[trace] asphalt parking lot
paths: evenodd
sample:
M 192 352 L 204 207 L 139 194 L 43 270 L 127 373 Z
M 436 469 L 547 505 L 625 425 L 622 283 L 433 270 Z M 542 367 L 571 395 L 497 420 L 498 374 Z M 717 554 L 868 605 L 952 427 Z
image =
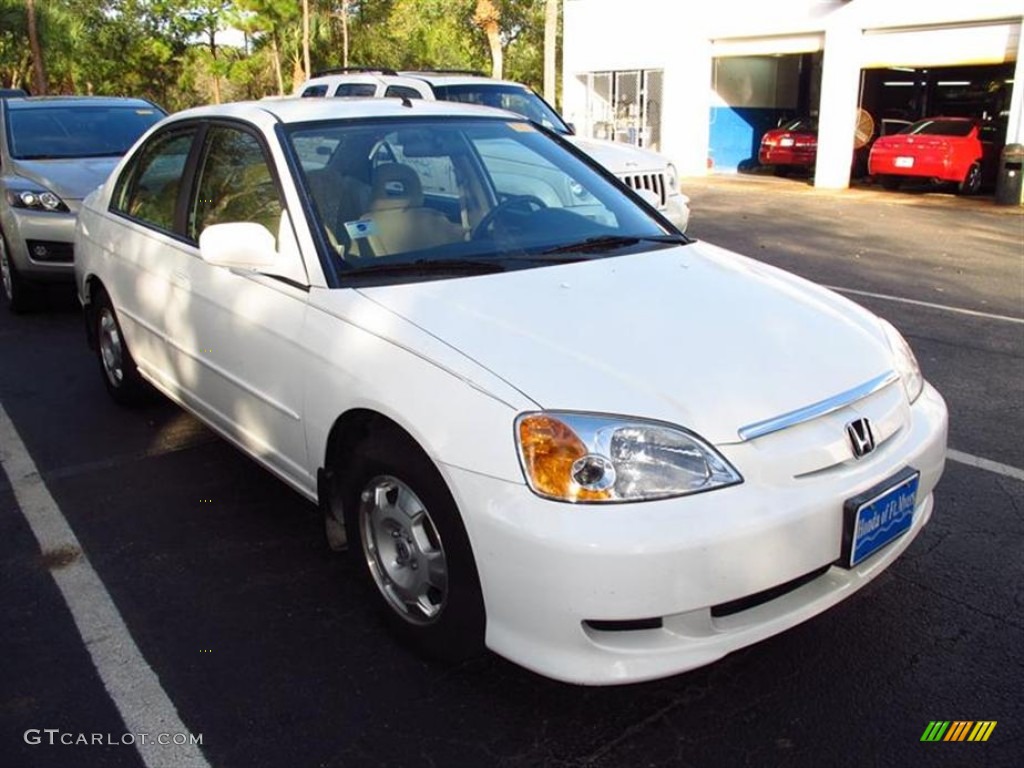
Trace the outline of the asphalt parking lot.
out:
M 926 190 L 820 192 L 797 180 L 754 177 L 686 180 L 692 203 L 691 234 L 831 286 L 891 321 L 909 338 L 926 375 L 950 404 L 952 458 L 938 490 L 934 519 L 901 560 L 861 592 L 822 616 L 705 668 L 657 682 L 614 688 L 579 688 L 546 680 L 493 656 L 449 669 L 424 662 L 393 641 L 371 609 L 351 557 L 327 551 L 316 509 L 169 403 L 124 411 L 108 401 L 71 292 L 51 291 L 45 310 L 24 317 L 0 316 L 0 461 L 0 596 L 5 614 L 0 650 L 0 762 L 5 766 L 489 766 L 507 768 L 538 766 L 1017 766 L 1024 751 L 1024 441 L 1024 218 L 1019 210 Z M 66 519 L 78 546 L 42 550 L 27 520 L 49 497 Z M 96 595 L 85 594 L 86 616 L 70 614 L 61 581 L 87 558 L 109 596 L 114 615 Z M 926 726 L 935 721 L 996 721 L 984 743 L 921 742 Z M 94 664 L 137 665 L 118 640 L 121 621 L 153 680 L 121 679 L 109 693 Z M 203 740 L 200 751 L 171 745 L 150 752 L 119 741 L 125 733 L 176 734 L 179 723 Z M 63 734 L 104 736 L 100 744 L 60 743 Z

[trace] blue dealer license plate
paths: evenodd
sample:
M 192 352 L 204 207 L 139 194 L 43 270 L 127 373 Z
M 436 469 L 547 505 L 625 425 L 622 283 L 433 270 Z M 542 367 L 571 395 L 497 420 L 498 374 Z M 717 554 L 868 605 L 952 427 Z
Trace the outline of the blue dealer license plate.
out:
M 851 568 L 904 534 L 912 525 L 920 472 L 908 467 L 894 477 L 845 503 L 844 508 L 844 523 L 843 564 Z

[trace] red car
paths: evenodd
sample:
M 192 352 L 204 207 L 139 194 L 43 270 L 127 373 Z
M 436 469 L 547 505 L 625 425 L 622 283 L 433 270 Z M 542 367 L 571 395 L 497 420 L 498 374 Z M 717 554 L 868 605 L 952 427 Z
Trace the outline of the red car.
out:
M 773 165 L 777 175 L 786 175 L 794 166 L 809 168 L 815 165 L 817 146 L 817 122 L 814 118 L 804 117 L 794 119 L 775 129 L 769 131 L 764 134 L 761 141 L 758 156 L 759 162 L 763 165 Z
M 872 148 L 869 158 L 869 174 L 879 178 L 886 188 L 895 190 L 906 177 L 928 178 L 938 182 L 954 182 L 960 194 L 968 195 L 977 193 L 988 176 L 994 175 L 998 148 L 993 129 L 972 118 L 954 117 L 931 117 L 914 123 L 896 135 L 879 138 Z

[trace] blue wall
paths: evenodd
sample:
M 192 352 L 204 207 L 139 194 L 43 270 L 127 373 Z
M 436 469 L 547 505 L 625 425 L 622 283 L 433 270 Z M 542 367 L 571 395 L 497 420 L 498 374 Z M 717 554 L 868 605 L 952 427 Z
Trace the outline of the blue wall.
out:
M 709 153 L 713 163 L 712 171 L 730 173 L 748 169 L 756 165 L 759 143 L 765 132 L 776 127 L 780 118 L 794 116 L 794 109 L 719 106 L 710 110 L 710 130 Z

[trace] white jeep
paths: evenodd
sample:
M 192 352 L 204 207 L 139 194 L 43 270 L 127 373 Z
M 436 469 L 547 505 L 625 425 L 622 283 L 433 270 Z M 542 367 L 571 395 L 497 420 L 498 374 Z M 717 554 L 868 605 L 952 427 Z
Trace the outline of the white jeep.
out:
M 557 133 L 594 159 L 631 188 L 640 193 L 681 231 L 686 232 L 689 216 L 689 198 L 680 191 L 675 166 L 661 154 L 623 143 L 576 136 L 574 131 L 546 101 L 525 85 L 511 81 L 493 79 L 477 72 L 457 71 L 398 71 L 384 69 L 342 68 L 319 73 L 304 83 L 298 93 L 303 97 L 383 97 L 454 101 L 496 107 L 521 114 Z

